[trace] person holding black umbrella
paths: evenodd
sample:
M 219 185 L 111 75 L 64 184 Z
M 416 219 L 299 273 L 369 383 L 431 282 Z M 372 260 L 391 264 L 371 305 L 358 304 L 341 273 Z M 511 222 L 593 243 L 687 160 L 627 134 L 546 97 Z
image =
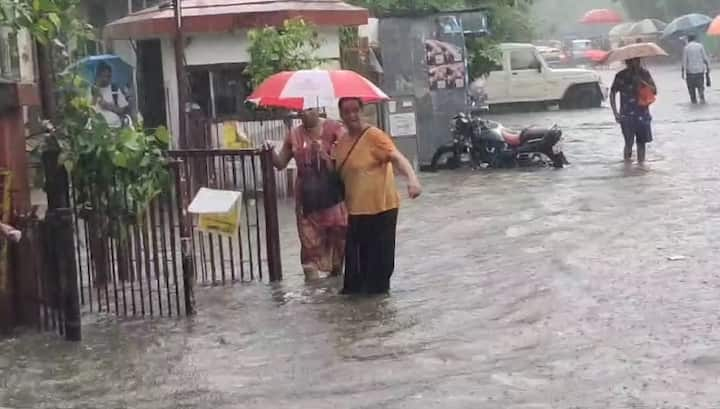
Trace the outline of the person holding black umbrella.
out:
M 697 35 L 691 33 L 688 37 L 688 43 L 684 49 L 682 61 L 682 78 L 686 80 L 689 93 L 692 104 L 698 104 L 698 97 L 701 104 L 705 104 L 705 86 L 706 78 L 709 82 L 710 65 L 708 56 L 704 46 L 697 40 Z

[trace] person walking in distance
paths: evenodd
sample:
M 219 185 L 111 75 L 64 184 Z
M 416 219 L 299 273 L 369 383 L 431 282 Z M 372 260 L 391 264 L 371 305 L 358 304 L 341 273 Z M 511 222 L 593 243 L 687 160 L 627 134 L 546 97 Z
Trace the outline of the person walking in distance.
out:
M 625 161 L 630 161 L 632 157 L 633 145 L 637 142 L 637 155 L 639 163 L 644 163 L 646 158 L 646 144 L 652 142 L 651 117 L 649 109 L 649 105 L 653 103 L 658 90 L 649 72 L 643 67 L 640 58 L 626 60 L 626 68 L 617 74 L 611 88 L 610 102 L 616 121 L 620 124 L 625 141 L 624 156 Z M 618 112 L 616 97 L 619 92 L 621 101 L 620 109 Z
M 705 96 L 705 84 L 706 72 L 709 73 L 710 69 L 709 59 L 704 46 L 698 41 L 695 34 L 688 35 L 688 43 L 684 49 L 682 61 L 682 78 L 686 80 L 688 89 L 692 104 L 698 104 L 698 97 L 701 104 L 706 103 Z

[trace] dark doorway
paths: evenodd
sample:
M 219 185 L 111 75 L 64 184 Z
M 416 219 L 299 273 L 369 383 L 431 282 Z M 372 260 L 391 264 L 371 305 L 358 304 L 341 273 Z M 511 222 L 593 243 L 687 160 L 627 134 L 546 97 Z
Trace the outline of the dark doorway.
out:
M 189 69 L 189 78 L 191 93 L 191 102 L 198 104 L 203 114 L 208 117 L 212 117 L 212 99 L 210 83 L 210 73 L 206 70 L 199 70 Z
M 144 119 L 145 128 L 156 128 L 160 126 L 166 126 L 166 111 L 165 90 L 162 66 L 162 53 L 160 40 L 143 40 L 137 42 L 138 66 L 137 70 L 138 92 L 138 108 Z

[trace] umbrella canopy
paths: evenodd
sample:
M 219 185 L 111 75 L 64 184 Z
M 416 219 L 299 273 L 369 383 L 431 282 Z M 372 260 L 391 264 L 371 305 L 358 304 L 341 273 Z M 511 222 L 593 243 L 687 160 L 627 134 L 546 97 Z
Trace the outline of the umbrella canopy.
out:
M 656 44 L 652 43 L 636 43 L 613 50 L 609 52 L 605 61 L 603 62 L 610 63 L 618 61 L 623 61 L 631 59 L 661 56 L 667 56 L 668 54 Z
M 122 87 L 129 87 L 131 83 L 132 73 L 132 66 L 124 61 L 117 55 L 106 54 L 102 55 L 90 56 L 82 59 L 69 67 L 68 70 L 77 70 L 79 75 L 93 85 L 95 82 L 97 67 L 103 62 L 112 68 L 112 83 L 117 86 Z
M 587 50 L 584 54 L 585 58 L 591 61 L 596 62 L 601 62 L 605 61 L 608 55 L 607 51 L 595 49 L 590 49 L 592 50 Z
M 580 23 L 585 24 L 615 24 L 623 22 L 623 17 L 617 12 L 613 10 L 609 9 L 595 9 L 587 12 L 585 14 L 580 20 Z
M 720 15 L 714 19 L 710 25 L 708 29 L 707 34 L 710 36 L 720 36 Z
M 631 29 L 629 30 L 628 35 L 652 35 L 660 33 L 664 31 L 668 24 L 658 19 L 644 19 L 632 25 Z
M 336 104 L 339 99 L 350 97 L 358 98 L 367 103 L 373 103 L 390 99 L 386 94 L 366 78 L 352 71 L 344 70 L 301 70 L 283 72 L 270 76 L 248 97 L 248 101 L 260 106 L 281 108 L 295 110 L 324 107 Z
M 635 23 L 631 22 L 622 23 L 615 26 L 609 31 L 608 35 L 612 38 L 621 38 L 627 36 L 633 27 Z
M 669 23 L 663 32 L 663 37 L 667 37 L 683 35 L 691 33 L 704 32 L 713 20 L 709 17 L 702 14 L 688 14 L 678 18 Z

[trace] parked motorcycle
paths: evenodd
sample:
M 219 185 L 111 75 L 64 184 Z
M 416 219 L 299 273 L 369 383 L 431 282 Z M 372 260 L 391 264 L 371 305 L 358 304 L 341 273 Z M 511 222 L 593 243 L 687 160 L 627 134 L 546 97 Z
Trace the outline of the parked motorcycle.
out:
M 438 148 L 433 157 L 430 169 L 434 171 L 440 169 L 455 169 L 467 164 L 474 168 L 480 167 L 483 163 L 492 168 L 510 168 L 520 166 L 529 166 L 548 165 L 558 168 L 562 168 L 568 163 L 562 148 L 562 131 L 556 126 L 549 128 L 527 128 L 519 132 L 513 131 L 496 122 L 483 119 L 477 115 L 468 116 L 463 113 L 458 113 L 451 122 L 451 128 L 453 140 L 449 143 Z

